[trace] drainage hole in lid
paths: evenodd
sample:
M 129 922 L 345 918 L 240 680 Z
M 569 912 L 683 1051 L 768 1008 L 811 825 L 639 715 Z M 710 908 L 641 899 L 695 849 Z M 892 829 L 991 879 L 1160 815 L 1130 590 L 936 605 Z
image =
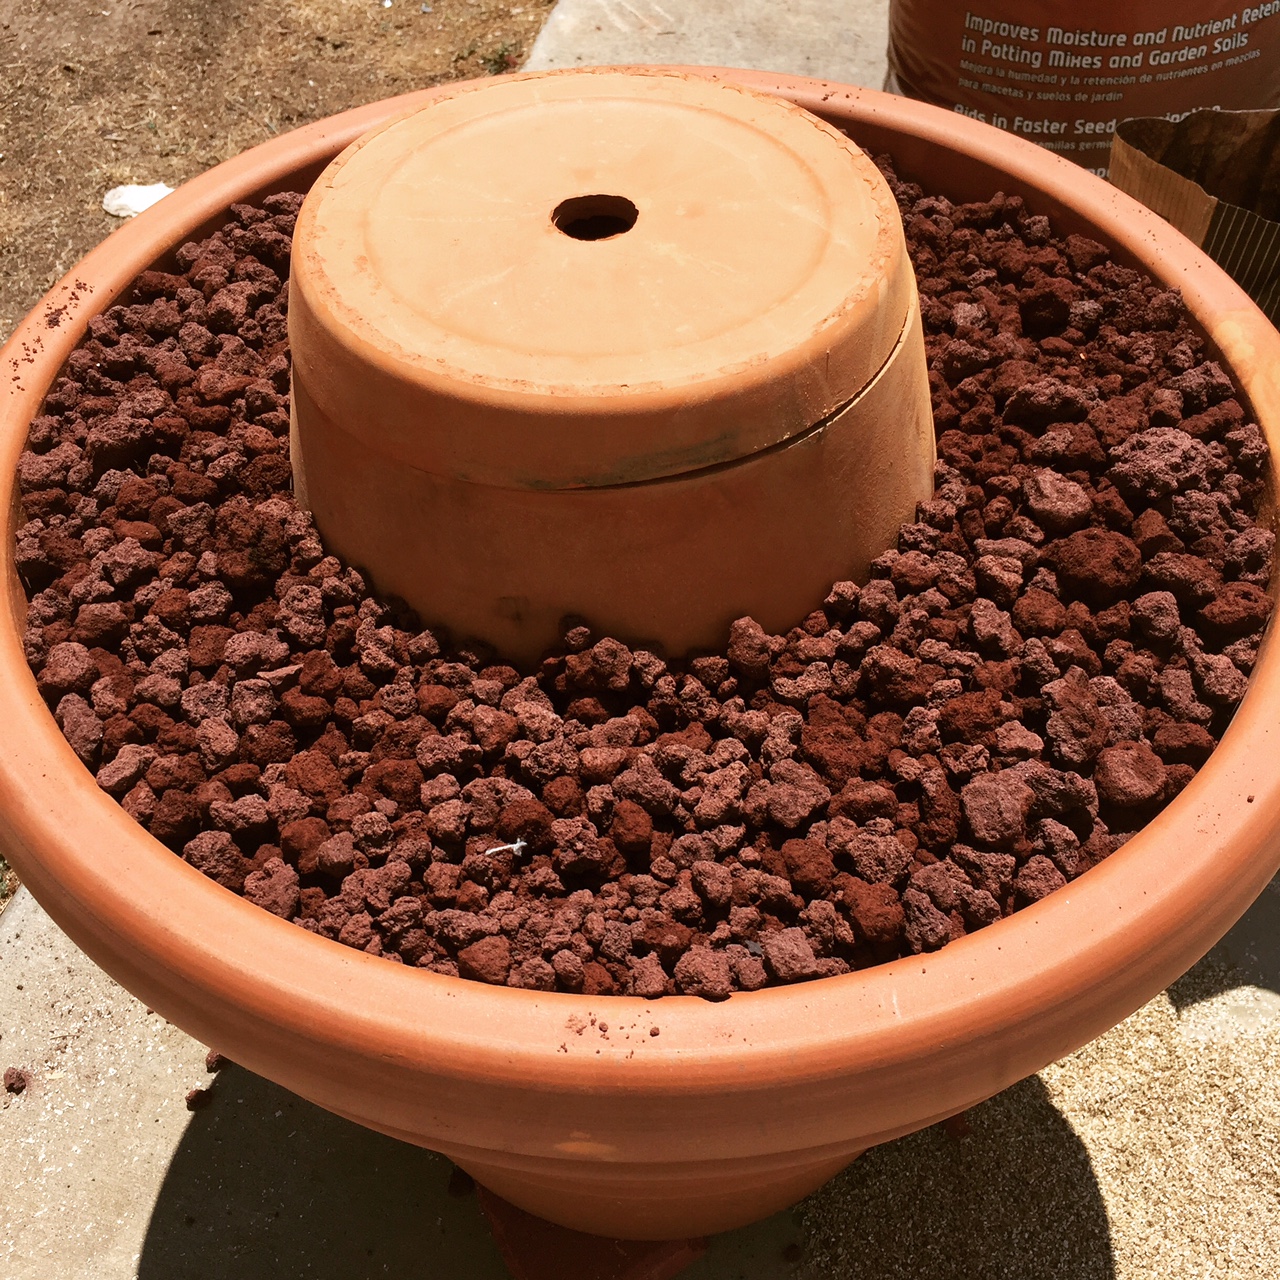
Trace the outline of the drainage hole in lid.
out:
M 630 200 L 617 195 L 595 194 L 570 198 L 558 205 L 552 214 L 552 222 L 557 229 L 569 237 L 583 241 L 592 241 L 613 238 L 630 230 L 638 219 L 638 209 Z

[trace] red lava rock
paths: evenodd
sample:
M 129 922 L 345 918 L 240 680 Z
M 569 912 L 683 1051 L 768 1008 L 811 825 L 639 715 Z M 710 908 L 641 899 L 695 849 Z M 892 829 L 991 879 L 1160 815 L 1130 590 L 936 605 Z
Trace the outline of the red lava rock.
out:
M 1196 555 L 1171 552 L 1163 552 L 1155 555 L 1143 565 L 1143 577 L 1152 588 L 1172 594 L 1179 604 L 1194 608 L 1206 605 L 1217 596 L 1223 585 L 1219 572 L 1206 560 Z
M 1110 731 L 1107 720 L 1101 715 L 1099 703 L 1086 673 L 1079 666 L 1072 666 L 1060 680 L 1049 682 L 1042 686 L 1042 692 L 1052 709 L 1046 721 L 1045 732 L 1054 756 L 1069 768 L 1077 769 L 1090 766 L 1107 741 Z
M 296 913 L 300 902 L 299 878 L 296 870 L 279 858 L 272 858 L 259 870 L 248 875 L 244 880 L 243 894 L 247 900 L 284 919 L 292 919 Z
M 935 906 L 928 895 L 915 888 L 908 888 L 902 895 L 902 907 L 905 919 L 904 938 L 911 953 L 916 954 L 937 950 L 952 940 L 953 931 L 950 919 Z
M 632 994 L 647 999 L 655 999 L 673 991 L 674 987 L 669 979 L 657 954 L 653 953 L 632 958 L 629 964 L 629 980 Z
M 629 800 L 621 800 L 614 807 L 613 821 L 609 829 L 609 834 L 619 849 L 626 854 L 640 854 L 649 851 L 654 829 L 653 820 L 643 807 Z
M 1146 805 L 1162 796 L 1166 783 L 1166 767 L 1158 755 L 1147 744 L 1136 742 L 1123 742 L 1099 752 L 1094 775 L 1099 797 L 1104 804 L 1125 808 Z
M 892 818 L 896 815 L 898 803 L 895 793 L 888 786 L 855 778 L 847 783 L 828 805 L 830 817 L 846 817 L 857 823 L 865 823 L 874 818 Z
M 1067 612 L 1061 602 L 1053 595 L 1039 588 L 1029 588 L 1015 602 L 1011 617 L 1014 626 L 1025 637 L 1058 635 L 1066 626 Z
M 983 774 L 965 785 L 961 793 L 961 804 L 970 833 L 979 843 L 995 847 L 1010 846 L 1024 836 L 1027 815 L 1034 800 L 1034 793 L 1018 777 L 1007 771 L 993 774 Z
M 899 839 L 894 829 L 894 823 L 887 819 L 873 819 L 860 829 L 846 827 L 837 822 L 832 823 L 829 836 L 833 849 L 850 863 L 859 877 L 871 884 L 894 884 L 901 880 L 911 863 L 912 853 L 909 843 Z
M 1149 507 L 1140 514 L 1132 525 L 1132 536 L 1145 560 L 1163 551 L 1183 551 L 1185 547 L 1181 540 L 1173 533 L 1164 517 L 1157 508 Z
M 770 639 L 754 619 L 742 618 L 733 623 L 730 630 L 727 654 L 730 666 L 748 678 L 763 679 L 767 675 L 769 663 L 772 653 Z
M 31 1073 L 23 1069 L 15 1067 L 9 1067 L 4 1070 L 3 1082 L 4 1088 L 7 1093 L 15 1095 L 21 1094 L 30 1086 L 32 1078 Z
M 339 831 L 315 850 L 316 871 L 335 880 L 340 880 L 351 872 L 355 867 L 356 852 L 351 834 L 346 831 Z
M 195 1111 L 205 1108 L 213 1101 L 214 1093 L 214 1088 L 197 1088 L 189 1089 L 185 1096 L 185 1104 L 188 1111 Z
M 1106 247 L 1052 230 L 1013 202 L 942 209 L 889 171 L 920 282 L 938 445 L 935 491 L 861 585 L 837 582 L 819 608 L 779 636 L 747 617 L 732 623 L 723 652 L 672 662 L 572 621 L 558 650 L 528 673 L 435 633 L 327 551 L 290 491 L 288 349 L 283 307 L 295 197 L 236 207 L 226 228 L 177 252 L 175 273 L 146 272 L 129 297 L 95 320 L 33 428 L 18 467 L 27 521 L 17 532 L 16 559 L 29 599 L 26 652 L 41 691 L 75 753 L 137 822 L 221 886 L 322 936 L 434 972 L 539 991 L 717 998 L 931 951 L 1045 895 L 1088 868 L 1187 782 L 1213 749 L 1244 689 L 1268 615 L 1273 535 L 1256 521 L 1268 459 L 1265 439 L 1172 295 L 1109 263 Z
M 825 845 L 815 840 L 792 839 L 784 842 L 781 852 L 792 887 L 810 898 L 826 897 L 831 890 L 836 871 L 834 862 Z
M 905 928 L 905 918 L 902 903 L 896 891 L 888 884 L 872 884 L 850 877 L 842 893 L 843 901 L 860 937 L 868 942 L 880 954 L 890 952 L 897 947 Z
M 650 952 L 657 956 L 665 968 L 671 968 L 690 945 L 694 932 L 688 927 L 660 916 L 642 925 L 633 932 L 633 942 L 638 950 Z
M 129 619 L 121 604 L 117 601 L 83 604 L 77 612 L 75 622 L 75 635 L 78 642 L 90 648 L 115 646 L 128 634 Z
M 1215 634 L 1230 639 L 1259 631 L 1269 619 L 1273 604 L 1271 598 L 1257 586 L 1248 582 L 1230 582 L 1225 584 L 1214 598 L 1200 610 L 1200 616 Z
M 1104 529 L 1091 528 L 1080 530 L 1062 539 L 1051 547 L 1048 557 L 1062 585 L 1073 597 L 1085 600 L 1092 604 L 1108 605 L 1130 595 L 1137 584 L 1142 568 L 1142 555 L 1132 540 L 1122 534 Z
M 514 799 L 504 806 L 499 815 L 496 830 L 501 839 L 508 842 L 523 840 L 533 852 L 542 852 L 550 848 L 553 842 L 552 827 L 554 819 L 552 812 L 546 805 L 531 797 Z
M 674 974 L 678 990 L 683 994 L 697 996 L 710 1000 L 726 999 L 732 993 L 733 985 L 729 957 L 723 952 L 700 946 L 685 952 L 674 966 Z
M 230 835 L 224 831 L 211 830 L 202 832 L 187 843 L 183 850 L 183 857 L 191 865 L 224 887 L 237 892 L 241 891 L 252 864 L 243 856 Z
M 1066 878 L 1050 859 L 1042 855 L 1037 855 L 1030 858 L 1022 867 L 1015 878 L 1014 884 L 1020 899 L 1027 903 L 1036 902 L 1067 883 Z
M 1183 489 L 1206 489 L 1213 459 L 1206 446 L 1183 431 L 1169 427 L 1159 427 L 1134 434 L 1117 446 L 1113 453 L 1115 461 L 1109 472 L 1111 478 L 1126 497 L 1156 502 Z
M 1061 423 L 1081 422 L 1090 409 L 1090 399 L 1078 388 L 1050 376 L 1024 384 L 1010 398 L 1004 409 L 1004 421 L 1024 426 L 1042 428 Z
M 65 641 L 55 645 L 50 649 L 38 681 L 42 693 L 54 702 L 71 692 L 87 693 L 98 677 L 98 670 L 88 650 L 83 644 Z
M 780 982 L 787 983 L 800 981 L 818 975 L 819 965 L 810 943 L 801 929 L 790 928 L 764 938 L 762 945 L 767 967 Z
M 1066 534 L 1087 523 L 1093 511 L 1093 505 L 1089 492 L 1081 485 L 1048 469 L 1039 469 L 1022 481 L 1027 513 L 1050 535 Z
M 1171 642 L 1177 635 L 1181 624 L 1181 619 L 1178 601 L 1172 593 L 1165 591 L 1145 593 L 1133 602 L 1131 617 L 1139 631 L 1151 640 L 1163 643 Z
M 1186 764 L 1198 766 L 1206 760 L 1216 744 L 1212 735 L 1200 724 L 1174 722 L 1160 725 L 1153 736 L 1153 745 L 1157 754 L 1168 764 Z
M 495 985 L 505 985 L 511 966 L 511 945 L 507 938 L 501 936 L 485 937 L 460 950 L 457 955 L 459 976 Z

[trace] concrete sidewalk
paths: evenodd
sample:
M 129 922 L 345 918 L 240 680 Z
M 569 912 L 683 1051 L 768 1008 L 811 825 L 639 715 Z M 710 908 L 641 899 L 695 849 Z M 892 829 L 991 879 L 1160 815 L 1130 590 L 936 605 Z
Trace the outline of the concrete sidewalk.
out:
M 1280 883 L 1274 883 L 1216 952 L 1171 989 L 1100 1040 L 954 1122 L 870 1152 L 801 1206 L 757 1226 L 716 1238 L 685 1280 L 909 1280 L 1007 1276 L 1019 1280 L 1167 1280 L 1171 1277 L 1272 1278 L 1280 1272 L 1280 1103 L 1274 1083 L 1280 1058 Z M 212 1078 L 205 1070 L 205 1048 L 142 1007 L 65 939 L 24 889 L 0 919 L 0 1063 L 30 1071 L 31 1084 L 21 1095 L 3 1095 L 0 1272 L 11 1280 L 266 1280 L 283 1275 L 338 1280 L 388 1275 L 446 1280 L 500 1280 L 506 1274 L 472 1194 L 451 1194 L 449 1162 L 340 1120 L 233 1065 Z M 194 1114 L 184 1106 L 187 1090 L 212 1085 L 212 1097 Z
M 423 1280 L 503 1280 L 507 1275 L 473 1193 L 445 1159 L 340 1119 L 233 1064 L 212 1075 L 205 1068 L 206 1048 L 147 1009 L 94 966 L 52 923 L 24 888 L 0 918 L 0 1065 L 28 1070 L 32 1081 L 21 1094 L 0 1094 L 0 1275 L 12 1280 L 269 1280 L 306 1276 L 319 1280 L 360 1280 L 385 1275 Z M 782 1280 L 812 1275 L 793 1259 L 802 1236 L 795 1214 L 782 1214 L 764 1224 L 720 1238 L 685 1275 L 690 1280 Z M 206 1105 L 190 1113 L 184 1099 L 192 1088 L 212 1089 Z
M 561 0 L 544 26 L 525 66 L 532 70 L 588 65 L 650 63 L 739 66 L 800 74 L 881 89 L 887 69 L 888 0 Z
M 892 1278 L 1058 1280 L 1272 1280 L 1280 1271 L 1280 886 L 1276 881 L 1212 956 L 1113 1032 L 957 1121 L 873 1151 L 791 1213 L 716 1239 L 685 1280 L 888 1280 Z M 1 1095 L 0 1274 L 15 1280 L 265 1280 L 279 1276 L 339 1280 L 386 1276 L 499 1280 L 506 1274 L 473 1196 L 452 1179 L 448 1161 L 353 1126 L 232 1065 L 218 1075 L 208 1105 L 189 1113 L 186 1091 L 210 1085 L 204 1048 L 138 1004 L 68 942 L 24 889 L 0 919 L 0 1065 L 31 1072 L 25 1092 Z M 742 65 L 825 76 L 878 88 L 883 79 L 887 1 L 813 0 L 561 0 L 533 49 L 530 68 L 655 61 Z

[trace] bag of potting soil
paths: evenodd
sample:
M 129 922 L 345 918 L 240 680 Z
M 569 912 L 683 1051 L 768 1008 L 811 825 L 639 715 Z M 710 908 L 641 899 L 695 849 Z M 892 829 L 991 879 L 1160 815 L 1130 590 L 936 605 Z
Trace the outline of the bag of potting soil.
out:
M 1172 223 L 1214 259 L 1248 292 L 1273 322 L 1280 325 L 1280 110 L 1230 112 L 1198 111 L 1176 122 L 1158 117 L 1124 120 L 1117 128 L 1111 151 L 1111 181 Z
M 1143 115 L 1176 118 L 1201 107 L 1231 110 L 1280 107 L 1280 0 L 1233 3 L 1220 0 L 1138 0 L 1124 5 L 1111 0 L 1075 0 L 1070 4 L 1040 0 L 973 0 L 972 7 L 954 0 L 890 0 L 889 88 L 985 121 L 1053 150 L 1106 177 L 1111 139 L 1119 120 Z

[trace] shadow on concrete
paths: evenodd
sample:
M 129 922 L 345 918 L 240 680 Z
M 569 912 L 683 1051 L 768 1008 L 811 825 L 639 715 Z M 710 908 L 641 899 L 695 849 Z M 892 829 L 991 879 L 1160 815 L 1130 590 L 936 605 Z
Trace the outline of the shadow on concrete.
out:
M 230 1065 L 218 1075 L 211 1102 L 194 1114 L 172 1161 L 153 1210 L 137 1272 L 138 1280 L 368 1280 L 383 1277 L 411 1280 L 509 1280 L 473 1192 L 450 1194 L 451 1163 L 439 1155 L 395 1141 L 332 1115 L 241 1068 Z
M 1177 1012 L 1210 997 L 1244 986 L 1256 987 L 1280 995 L 1280 875 L 1270 882 L 1247 912 L 1207 956 L 1167 990 Z
M 138 1280 L 376 1280 L 509 1280 L 473 1192 L 450 1189 L 452 1166 L 445 1158 L 389 1139 L 338 1118 L 233 1065 L 219 1074 L 211 1103 L 193 1115 L 155 1203 L 137 1272 Z M 684 1273 L 691 1280 L 995 1280 L 1115 1280 L 1106 1214 L 1085 1149 L 1034 1077 L 955 1120 L 874 1150 L 800 1206 L 758 1225 L 711 1239 L 709 1252 Z
M 1033 1076 L 956 1119 L 871 1151 L 799 1207 L 806 1234 L 806 1274 L 817 1280 L 1069 1280 L 1114 1280 L 1115 1270 L 1107 1213 L 1087 1152 L 1065 1118 L 1053 1107 L 1044 1084 Z

